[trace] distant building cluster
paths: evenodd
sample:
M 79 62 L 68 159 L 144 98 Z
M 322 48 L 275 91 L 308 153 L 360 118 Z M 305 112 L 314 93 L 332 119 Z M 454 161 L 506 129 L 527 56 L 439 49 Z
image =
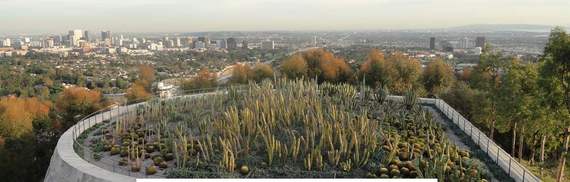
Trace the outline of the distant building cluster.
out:
M 26 37 L 15 39 L 8 38 L 0 39 L 0 57 L 7 57 L 15 55 L 22 55 L 30 51 L 52 53 L 60 54 L 62 56 L 68 56 L 69 54 L 78 55 L 101 54 L 118 54 L 141 55 L 152 55 L 154 51 L 169 51 L 192 50 L 198 51 L 215 50 L 222 51 L 226 50 L 247 49 L 255 49 L 272 50 L 278 48 L 274 40 L 266 40 L 254 43 L 249 43 L 247 39 L 241 40 L 232 37 L 215 40 L 211 40 L 205 36 L 193 37 L 189 36 L 183 37 L 171 37 L 153 38 L 130 36 L 132 37 L 126 37 L 122 35 L 116 35 L 109 31 L 101 31 L 99 36 L 94 36 L 87 30 L 74 29 L 67 32 L 67 34 L 59 35 L 53 35 L 34 39 Z
M 469 54 L 480 55 L 485 47 L 486 45 L 486 38 L 481 36 L 480 37 L 476 37 L 475 40 L 465 37 L 459 40 L 443 40 L 438 43 L 436 37 L 430 37 L 429 42 L 429 49 L 432 50 L 441 50 L 447 52 L 460 52 Z

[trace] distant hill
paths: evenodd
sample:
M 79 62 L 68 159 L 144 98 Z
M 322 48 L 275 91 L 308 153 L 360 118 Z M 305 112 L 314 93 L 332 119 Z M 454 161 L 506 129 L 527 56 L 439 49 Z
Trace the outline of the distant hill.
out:
M 467 31 L 472 32 L 470 31 L 479 32 L 486 32 L 509 31 L 514 31 L 537 32 L 548 32 L 555 26 L 549 25 L 542 25 L 520 24 L 475 24 L 473 25 L 469 25 L 454 27 L 447 28 L 444 30 L 451 31 Z M 568 31 L 568 26 L 566 28 Z

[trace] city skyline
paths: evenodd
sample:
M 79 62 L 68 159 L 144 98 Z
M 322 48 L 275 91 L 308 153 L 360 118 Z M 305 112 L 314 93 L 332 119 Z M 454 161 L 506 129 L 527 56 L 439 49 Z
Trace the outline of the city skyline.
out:
M 525 0 L 520 1 L 510 0 L 493 1 L 489 0 L 474 1 L 468 0 L 453 1 L 449 0 L 428 1 L 424 0 L 356 0 L 348 2 L 337 0 L 316 0 L 296 1 L 274 0 L 254 0 L 234 1 L 226 0 L 204 1 L 188 1 L 170 0 L 160 1 L 138 0 L 115 1 L 107 0 L 93 1 L 51 0 L 0 0 L 0 11 L 4 13 L 0 20 L 3 24 L 0 34 L 29 33 L 57 33 L 72 29 L 98 30 L 111 30 L 115 32 L 190 32 L 213 31 L 302 31 L 325 30 L 375 30 L 398 29 L 423 29 L 444 28 L 474 24 L 532 24 L 569 26 L 570 14 L 566 13 L 570 6 L 570 2 L 561 0 L 549 0 L 545 1 Z

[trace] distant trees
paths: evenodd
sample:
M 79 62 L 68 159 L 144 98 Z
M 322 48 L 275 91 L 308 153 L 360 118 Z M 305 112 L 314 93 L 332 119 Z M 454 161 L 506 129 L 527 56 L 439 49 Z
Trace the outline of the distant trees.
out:
M 217 85 L 217 77 L 215 73 L 211 72 L 206 68 L 201 68 L 203 69 L 200 69 L 195 77 L 188 80 L 184 80 L 181 84 L 181 88 L 184 90 L 191 90 L 205 88 L 209 88 L 216 87 Z
M 244 64 L 235 64 L 233 67 L 232 75 L 231 80 L 232 83 L 236 83 L 243 84 L 247 83 L 251 80 L 259 83 L 260 82 L 264 79 L 273 77 L 273 70 L 270 65 L 265 64 L 261 63 L 258 63 L 252 67 L 249 66 Z
M 249 66 L 244 64 L 237 64 L 233 65 L 232 75 L 230 81 L 233 83 L 237 83 L 244 84 L 249 82 L 247 81 L 253 79 L 253 72 Z
M 444 62 L 442 59 L 436 59 L 428 64 L 423 73 L 423 82 L 426 88 L 429 93 L 434 95 L 438 95 L 445 92 L 454 84 L 455 80 L 454 72 L 452 67 Z
M 389 87 L 391 92 L 402 95 L 405 92 L 413 89 L 421 95 L 423 94 L 424 88 L 421 84 L 420 80 L 422 72 L 421 63 L 417 60 L 409 57 L 401 53 L 397 52 L 387 57 L 387 61 L 392 64 L 395 71 L 395 78 L 392 82 Z
M 105 106 L 105 104 L 103 100 L 100 92 L 96 90 L 90 90 L 84 87 L 71 87 L 64 90 L 59 95 L 55 104 L 56 110 L 63 118 L 63 127 L 67 128 L 71 126 L 77 122 L 81 117 L 85 116 L 90 113 L 94 112 Z
M 281 72 L 286 76 L 290 78 L 298 78 L 303 77 L 312 79 L 313 78 L 317 78 L 319 82 L 327 81 L 330 82 L 343 82 L 349 81 L 352 77 L 352 68 L 342 59 L 334 56 L 333 53 L 327 51 L 323 49 L 317 49 L 299 53 L 288 58 L 283 62 L 281 68 Z
M 37 98 L 28 98 L 6 97 L 2 97 L 0 100 L 0 138 L 13 137 L 19 137 L 23 135 L 28 134 L 32 131 L 33 126 L 32 122 L 36 119 L 43 117 L 47 117 L 50 110 L 51 104 L 49 101 L 44 101 Z
M 308 68 L 308 66 L 306 62 L 301 54 L 296 54 L 292 56 L 291 56 L 284 60 L 282 64 L 281 65 L 281 73 L 285 75 L 286 77 L 291 78 L 300 78 L 306 76 Z
M 126 96 L 128 102 L 143 101 L 151 98 L 152 95 L 145 85 L 141 82 L 135 82 L 127 89 Z
M 365 79 L 366 83 L 374 87 L 385 87 L 389 89 L 391 93 L 401 95 L 410 90 L 414 90 L 421 95 L 423 90 L 423 87 L 419 81 L 422 75 L 422 71 L 420 62 L 398 52 L 388 55 L 386 58 L 383 53 L 376 49 L 372 49 L 367 56 L 365 61 L 360 68 L 360 79 Z
M 364 64 L 361 65 L 360 70 L 361 75 L 368 85 L 370 85 L 373 87 L 381 87 L 388 86 L 394 79 L 395 74 L 395 70 L 393 69 L 392 64 L 386 61 L 383 53 L 376 49 L 372 49 L 368 54 L 365 60 Z
M 274 72 L 273 68 L 269 65 L 268 64 L 258 63 L 253 68 L 253 76 L 255 81 L 257 82 L 261 82 L 262 80 L 274 77 Z
M 154 69 L 152 66 L 148 65 L 140 65 L 138 68 L 138 77 L 136 81 L 127 89 L 126 96 L 129 102 L 134 101 L 140 101 L 149 99 L 152 95 L 152 83 L 154 82 L 155 78 L 155 74 Z

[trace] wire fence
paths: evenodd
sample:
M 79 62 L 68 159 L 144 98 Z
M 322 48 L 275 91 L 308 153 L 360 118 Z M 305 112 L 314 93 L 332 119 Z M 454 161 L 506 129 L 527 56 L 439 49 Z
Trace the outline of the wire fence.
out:
M 510 154 L 506 152 L 498 145 L 489 138 L 469 121 L 444 101 L 440 99 L 425 99 L 424 102 L 429 102 L 429 104 L 433 104 L 447 117 L 458 127 L 467 135 L 471 138 L 471 140 L 479 146 L 490 158 L 494 160 L 496 164 L 500 167 L 512 178 L 516 181 L 525 182 L 538 182 L 542 180 L 535 175 L 514 159 Z

